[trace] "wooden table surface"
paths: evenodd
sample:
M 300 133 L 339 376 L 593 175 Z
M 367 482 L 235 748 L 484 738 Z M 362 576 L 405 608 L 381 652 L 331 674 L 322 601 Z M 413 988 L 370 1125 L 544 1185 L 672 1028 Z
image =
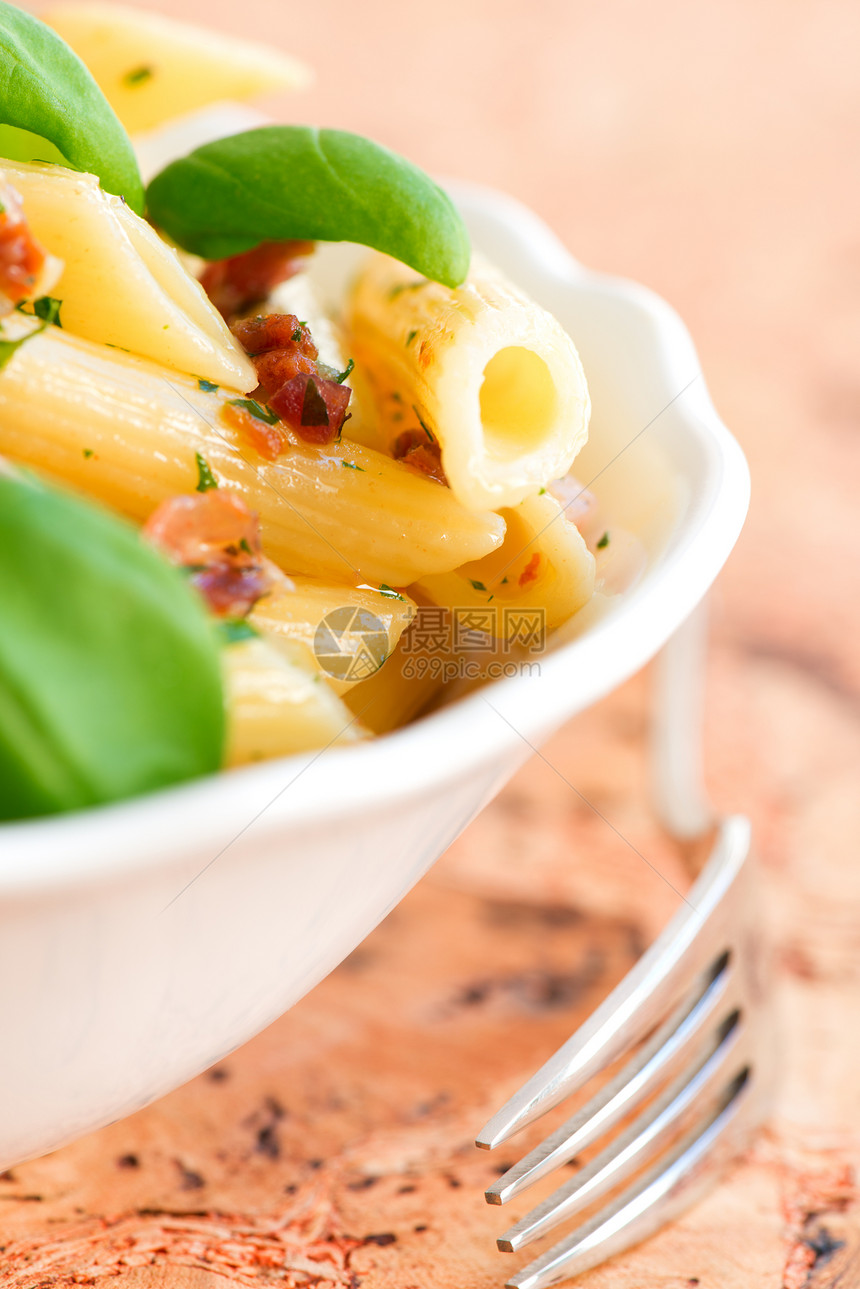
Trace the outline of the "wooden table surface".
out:
M 317 66 L 318 86 L 298 100 L 270 104 L 283 118 L 342 126 L 372 135 L 434 171 L 500 186 L 534 206 L 586 264 L 643 280 L 670 299 L 691 326 L 716 404 L 748 452 L 754 477 L 754 509 L 716 595 L 708 729 L 710 786 L 721 807 L 749 810 L 765 872 L 766 917 L 776 937 L 782 1080 L 771 1127 L 722 1187 L 674 1228 L 580 1282 L 589 1289 L 860 1286 L 860 1219 L 854 1170 L 860 1158 L 860 792 L 860 631 L 858 493 L 860 489 L 860 226 L 858 203 L 860 10 L 847 0 L 650 1 L 437 0 L 432 6 L 320 0 L 308 6 L 165 0 L 152 6 L 279 42 Z M 130 1119 L 0 1178 L 0 1284 L 17 1289 L 85 1283 L 135 1289 L 216 1289 L 228 1282 L 400 1289 L 495 1289 L 513 1264 L 493 1249 L 507 1214 L 484 1206 L 481 1192 L 505 1161 L 473 1150 L 473 1131 L 620 978 L 673 910 L 671 890 L 544 762 L 533 760 L 368 942 L 306 1000 L 218 1068 Z M 677 859 L 649 820 L 641 768 L 648 679 L 640 677 L 554 738 L 544 754 L 667 878 L 681 880 Z

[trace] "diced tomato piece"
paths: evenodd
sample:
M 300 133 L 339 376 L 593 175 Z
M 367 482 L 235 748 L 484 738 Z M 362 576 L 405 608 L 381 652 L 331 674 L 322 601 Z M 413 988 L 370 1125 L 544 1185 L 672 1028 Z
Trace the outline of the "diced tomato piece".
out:
M 225 489 L 212 489 L 204 493 L 180 495 L 163 502 L 150 517 L 144 528 L 145 535 L 176 564 L 191 565 L 207 563 L 214 558 L 228 557 L 246 565 L 256 563 L 261 553 L 260 527 L 258 518 L 237 494 Z
M 174 563 L 190 570 L 191 579 L 204 596 L 212 612 L 220 616 L 243 617 L 272 586 L 272 577 L 263 564 L 259 519 L 236 494 L 226 490 L 214 489 L 201 494 L 181 495 L 162 502 L 144 527 L 144 534 Z
M 200 277 L 201 284 L 212 302 L 222 315 L 228 319 L 258 304 L 267 298 L 275 286 L 293 276 L 302 269 L 306 258 L 314 249 L 314 242 L 294 241 L 267 241 L 241 254 L 207 264 Z
M 317 359 L 318 352 L 308 328 L 293 314 L 272 313 L 239 320 L 232 325 L 231 330 L 245 350 L 252 358 L 264 353 L 293 346 L 310 358 Z
M 288 439 L 277 423 L 269 424 L 245 409 L 228 403 L 221 410 L 222 419 L 233 428 L 237 430 L 242 440 L 268 461 L 275 461 L 288 447 Z
M 0 314 L 6 312 L 33 294 L 33 290 L 45 265 L 46 253 L 33 236 L 25 217 L 19 195 L 9 184 L 1 184 L 0 189 L 0 302 L 4 307 L 0 308 Z
M 349 388 L 336 382 L 314 375 L 299 374 L 286 382 L 269 400 L 269 405 L 304 441 L 321 445 L 331 443 L 338 435 L 343 425 L 351 395 Z
M 398 436 L 392 446 L 392 456 L 447 487 L 448 481 L 441 463 L 441 452 L 438 444 L 435 440 L 431 441 L 423 430 L 406 430 Z
M 192 572 L 191 580 L 207 601 L 211 611 L 218 616 L 238 618 L 246 616 L 258 601 L 271 590 L 271 579 L 263 567 L 238 568 L 228 563 L 217 563 Z
M 524 587 L 537 579 L 541 561 L 541 556 L 539 552 L 535 552 L 530 558 L 518 579 L 518 583 L 520 587 Z
M 309 375 L 317 373 L 316 361 L 297 349 L 280 348 L 257 356 L 253 360 L 260 386 L 265 396 L 272 396 L 289 381 L 298 375 Z

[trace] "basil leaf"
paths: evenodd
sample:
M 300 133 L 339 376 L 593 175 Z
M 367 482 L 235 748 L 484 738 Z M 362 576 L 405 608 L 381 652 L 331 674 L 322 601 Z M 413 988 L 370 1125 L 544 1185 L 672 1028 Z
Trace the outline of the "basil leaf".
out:
M 24 477 L 0 476 L 0 819 L 20 818 L 99 804 L 141 793 L 217 769 L 221 762 L 224 716 L 218 642 L 202 604 L 181 573 L 151 549 L 131 526 L 93 505 Z
M 356 242 L 383 251 L 432 279 L 453 287 L 463 282 L 468 270 L 470 251 L 468 233 L 450 198 L 416 166 L 372 141 L 347 132 L 296 126 L 271 126 L 248 131 L 203 146 L 166 167 L 148 184 L 147 197 L 150 218 L 183 248 L 210 260 L 239 254 L 266 240 L 290 239 Z
M 28 162 L 39 161 L 69 167 L 69 163 L 59 150 L 48 140 L 29 131 L 0 123 L 0 157 L 8 160 Z
M 0 122 L 50 141 L 70 167 L 97 175 L 104 190 L 123 197 L 136 213 L 143 212 L 143 188 L 134 153 L 127 134 L 85 65 L 51 28 L 25 12 L 0 0 Z M 19 147 L 27 144 L 33 153 L 29 159 L 53 160 L 37 141 L 18 136 Z

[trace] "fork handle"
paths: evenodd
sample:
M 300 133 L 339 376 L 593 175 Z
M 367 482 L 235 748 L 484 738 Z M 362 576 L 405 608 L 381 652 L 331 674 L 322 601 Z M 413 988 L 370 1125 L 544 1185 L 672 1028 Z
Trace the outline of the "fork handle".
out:
M 651 765 L 653 802 L 656 813 L 664 828 L 679 841 L 698 839 L 712 829 L 717 822 L 717 815 L 707 796 L 702 765 L 705 663 L 708 631 L 708 600 L 703 599 L 665 645 L 656 662 L 653 718 L 651 728 Z

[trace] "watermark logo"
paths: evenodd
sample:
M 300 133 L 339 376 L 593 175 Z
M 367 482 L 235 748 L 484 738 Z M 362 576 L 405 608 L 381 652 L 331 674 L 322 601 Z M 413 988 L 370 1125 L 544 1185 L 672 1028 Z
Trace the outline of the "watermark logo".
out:
M 508 605 L 460 606 L 453 607 L 422 605 L 401 640 L 401 672 L 405 679 L 430 679 L 445 683 L 457 680 L 494 680 L 519 674 L 540 675 L 540 666 L 533 656 L 543 654 L 546 643 L 546 612 L 542 606 L 530 607 Z
M 369 611 L 353 605 L 341 607 L 331 611 L 319 623 L 314 636 L 314 654 L 322 670 L 335 679 L 352 683 L 366 679 L 377 671 L 385 661 L 388 653 L 389 639 L 385 625 L 381 619 Z

